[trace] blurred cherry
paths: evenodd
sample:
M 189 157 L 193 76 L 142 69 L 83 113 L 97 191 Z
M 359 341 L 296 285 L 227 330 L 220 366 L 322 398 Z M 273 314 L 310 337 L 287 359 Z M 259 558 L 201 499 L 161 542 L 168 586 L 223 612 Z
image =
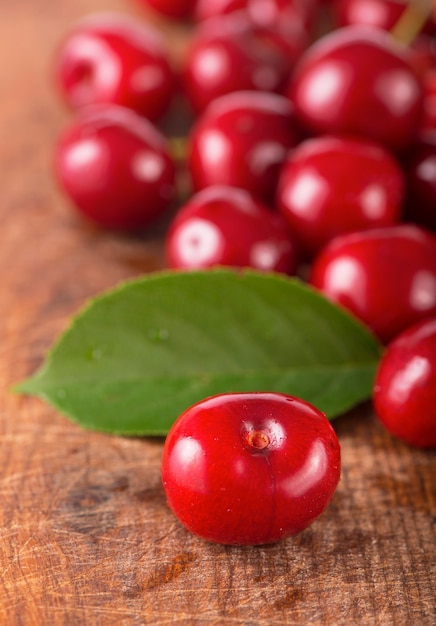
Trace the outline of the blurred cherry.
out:
M 403 150 L 410 146 L 417 134 L 423 108 L 423 90 L 422 85 L 403 47 L 395 42 L 388 33 L 373 27 L 351 26 L 327 34 L 306 50 L 297 64 L 287 93 L 295 106 L 297 116 L 310 132 L 315 134 L 332 133 L 347 133 L 356 134 L 379 142 L 394 150 Z
M 284 88 L 290 72 L 291 58 L 273 42 L 263 35 L 262 31 L 251 22 L 243 12 L 220 16 L 206 21 L 195 30 L 189 43 L 184 64 L 183 83 L 186 95 L 194 111 L 200 113 L 214 100 L 219 96 L 236 91 L 245 90 L 278 92 Z
M 269 204 L 273 203 L 279 172 L 289 150 L 297 141 L 293 116 L 293 109 L 290 103 L 285 97 L 275 94 L 245 91 L 232 93 L 215 100 L 196 122 L 188 138 L 188 167 L 194 189 L 198 190 L 215 184 L 230 185 L 246 189 L 251 193 Z
M 168 109 L 175 92 L 175 76 L 169 60 L 165 42 L 159 31 L 151 26 L 140 23 L 132 18 L 116 14 L 96 14 L 79 21 L 65 36 L 59 47 L 56 58 L 55 77 L 61 93 L 67 104 L 74 109 L 95 104 L 115 104 L 130 108 L 153 121 L 160 119 Z

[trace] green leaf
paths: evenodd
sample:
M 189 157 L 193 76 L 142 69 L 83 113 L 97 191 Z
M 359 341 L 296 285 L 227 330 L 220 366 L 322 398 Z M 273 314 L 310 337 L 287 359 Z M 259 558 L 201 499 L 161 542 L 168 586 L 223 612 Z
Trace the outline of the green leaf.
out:
M 96 298 L 78 315 L 48 355 L 45 364 L 35 375 L 18 385 L 17 391 L 41 396 L 63 413 L 86 427 L 127 435 L 164 435 L 182 411 L 195 402 L 216 393 L 255 390 L 278 391 L 298 396 L 316 405 L 331 419 L 369 397 L 381 348 L 371 334 L 356 320 L 297 279 L 290 279 L 280 275 L 218 269 L 198 272 L 162 272 L 131 281 Z

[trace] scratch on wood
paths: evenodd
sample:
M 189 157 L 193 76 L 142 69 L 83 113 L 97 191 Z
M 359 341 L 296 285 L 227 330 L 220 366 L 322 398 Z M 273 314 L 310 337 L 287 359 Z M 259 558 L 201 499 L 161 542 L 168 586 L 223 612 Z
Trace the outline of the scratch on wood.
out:
M 180 553 L 172 561 L 167 564 L 160 566 L 154 571 L 150 575 L 146 580 L 143 587 L 148 590 L 154 589 L 163 585 L 171 582 L 183 574 L 188 569 L 190 565 L 195 559 L 195 555 L 191 553 Z

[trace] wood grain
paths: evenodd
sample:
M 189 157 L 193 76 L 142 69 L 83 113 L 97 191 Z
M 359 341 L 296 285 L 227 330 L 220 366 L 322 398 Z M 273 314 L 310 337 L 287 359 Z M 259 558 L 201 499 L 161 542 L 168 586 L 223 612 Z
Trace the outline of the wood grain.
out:
M 294 539 L 270 547 L 234 548 L 210 545 L 186 533 L 166 507 L 159 475 L 162 440 L 128 439 L 84 431 L 36 399 L 11 395 L 10 386 L 36 369 L 48 347 L 86 299 L 128 277 L 163 267 L 161 227 L 138 240 L 98 234 L 77 221 L 52 180 L 50 165 L 53 142 L 68 117 L 54 94 L 50 79 L 51 56 L 63 32 L 75 18 L 95 10 L 119 10 L 145 18 L 145 13 L 127 0 L 2 0 L 0 7 L 0 273 L 0 497 L 0 623 L 9 626 L 52 626 L 174 624 L 309 625 L 435 625 L 435 455 L 411 449 L 391 439 L 378 425 L 368 405 L 334 422 L 343 450 L 343 477 L 332 505 L 313 526 Z

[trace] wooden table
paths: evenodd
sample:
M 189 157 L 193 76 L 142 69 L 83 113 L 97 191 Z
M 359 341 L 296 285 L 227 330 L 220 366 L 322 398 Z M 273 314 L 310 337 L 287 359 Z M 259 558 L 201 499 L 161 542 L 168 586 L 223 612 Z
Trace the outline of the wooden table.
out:
M 161 232 L 157 228 L 141 241 L 93 232 L 75 218 L 53 182 L 50 164 L 54 140 L 68 117 L 53 90 L 50 75 L 53 51 L 68 23 L 94 10 L 115 9 L 146 16 L 128 0 L 2 0 L 0 7 L 0 286 L 0 495 L 0 624 L 7 626 L 189 624 L 293 625 L 435 625 L 435 455 L 413 450 L 390 438 L 377 423 L 368 406 L 335 421 L 343 452 L 343 476 L 332 505 L 314 525 L 295 538 L 270 547 L 245 548 L 210 545 L 186 533 L 167 508 L 160 481 L 161 440 L 121 438 L 83 430 L 38 400 L 9 394 L 9 387 L 35 370 L 50 345 L 86 299 L 126 278 L 163 267 Z

